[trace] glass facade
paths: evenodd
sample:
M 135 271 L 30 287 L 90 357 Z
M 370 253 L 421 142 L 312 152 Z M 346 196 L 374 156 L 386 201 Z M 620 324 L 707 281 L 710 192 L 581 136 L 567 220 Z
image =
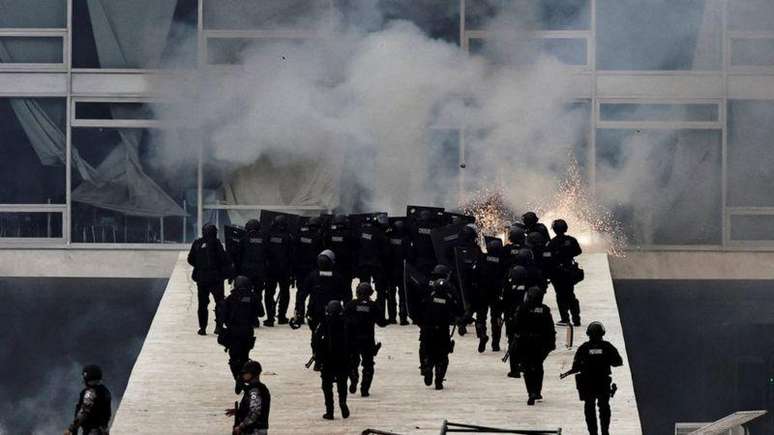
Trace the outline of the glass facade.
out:
M 8 0 L 0 3 L 0 149 L 14 159 L 0 159 L 0 244 L 35 239 L 53 244 L 178 245 L 195 238 L 201 221 L 238 222 L 259 208 L 300 195 L 297 185 L 320 183 L 321 173 L 309 180 L 277 179 L 270 196 L 250 189 L 261 179 L 239 176 L 226 156 L 209 155 L 207 131 L 191 131 L 166 117 L 170 96 L 160 97 L 164 89 L 148 85 L 150 78 L 165 72 L 188 78 L 201 68 L 232 71 L 256 45 L 273 44 L 283 47 L 318 37 L 322 16 L 366 23 L 369 31 L 384 29 L 393 20 L 408 20 L 429 36 L 500 64 L 525 65 L 540 57 L 555 60 L 576 75 L 577 96 L 567 103 L 587 134 L 567 145 L 591 186 L 608 199 L 637 191 L 608 192 L 615 183 L 667 188 L 656 208 L 638 209 L 637 204 L 613 209 L 637 245 L 646 248 L 741 247 L 772 243 L 766 231 L 774 214 L 771 141 L 774 122 L 774 93 L 768 90 L 774 60 L 774 7 L 766 0 L 649 0 L 531 0 L 399 1 L 305 0 L 256 2 L 245 0 L 35 0 Z M 447 126 L 430 128 L 422 157 L 438 161 L 437 174 L 428 174 L 425 182 L 452 186 L 451 194 L 477 187 L 492 174 L 477 175 L 476 136 L 487 133 Z M 529 28 L 528 44 L 519 48 L 498 44 L 496 33 L 507 29 L 497 16 L 517 16 L 519 26 Z M 649 163 L 646 168 L 631 168 L 626 179 L 610 179 L 611 169 L 626 168 L 634 155 Z M 286 162 L 256 161 L 268 178 L 293 168 Z M 676 207 L 695 207 L 698 219 L 677 220 L 669 211 Z M 364 3 L 376 4 L 381 14 L 369 17 Z M 357 194 L 347 204 L 357 204 Z

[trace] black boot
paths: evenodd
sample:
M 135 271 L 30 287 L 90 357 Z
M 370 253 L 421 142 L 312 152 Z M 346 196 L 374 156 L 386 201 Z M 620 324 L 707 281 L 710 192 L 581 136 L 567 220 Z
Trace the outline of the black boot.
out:
M 343 418 L 346 419 L 350 416 L 350 411 L 346 403 L 347 402 L 341 402 L 340 405 L 341 413 Z
M 198 335 L 202 336 L 206 336 L 206 330 L 204 328 L 200 328 L 197 333 Z
M 489 340 L 489 336 L 484 335 L 479 338 L 478 351 L 479 353 L 483 353 L 486 349 L 486 345 Z

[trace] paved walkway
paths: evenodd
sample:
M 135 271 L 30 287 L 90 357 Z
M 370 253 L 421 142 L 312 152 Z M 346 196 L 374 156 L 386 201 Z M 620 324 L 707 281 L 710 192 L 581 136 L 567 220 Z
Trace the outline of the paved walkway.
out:
M 376 362 L 376 376 L 369 399 L 351 395 L 350 406 L 353 415 L 345 421 L 339 417 L 332 423 L 321 419 L 323 408 L 319 374 L 303 367 L 310 355 L 308 327 L 296 331 L 283 327 L 257 329 L 257 344 L 250 357 L 260 360 L 264 368 L 263 380 L 272 392 L 271 434 L 356 434 L 369 427 L 400 433 L 438 434 L 442 420 L 500 427 L 527 429 L 563 429 L 563 434 L 586 434 L 582 408 L 572 379 L 559 381 L 558 374 L 570 368 L 575 349 L 564 350 L 564 329 L 558 336 L 558 349 L 549 356 L 545 367 L 544 402 L 529 408 L 523 380 L 506 378 L 507 365 L 501 362 L 502 353 L 477 354 L 474 334 L 456 338 L 456 352 L 452 354 L 445 390 L 437 391 L 424 385 L 417 369 L 418 330 L 413 326 L 377 329 L 377 339 L 384 344 Z M 111 434 L 230 434 L 231 420 L 223 416 L 223 410 L 237 401 L 225 354 L 213 335 L 196 336 L 196 293 L 185 258 L 181 253 L 134 369 L 111 429 Z M 593 320 L 603 320 L 608 330 L 607 338 L 617 346 L 627 361 L 620 321 L 606 254 L 590 254 L 579 259 L 586 272 L 586 279 L 577 290 L 582 305 L 584 325 Z M 641 434 L 641 429 L 629 369 L 626 365 L 613 373 L 620 390 L 612 402 L 613 414 L 612 432 L 618 435 Z M 576 347 L 585 337 L 585 327 L 576 331 Z M 546 301 L 555 313 L 554 293 L 550 289 Z

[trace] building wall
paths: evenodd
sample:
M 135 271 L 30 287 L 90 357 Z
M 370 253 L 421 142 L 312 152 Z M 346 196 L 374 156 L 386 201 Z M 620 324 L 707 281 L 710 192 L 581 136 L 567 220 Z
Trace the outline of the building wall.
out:
M 166 122 L 155 119 L 146 108 L 176 97 L 165 93 L 168 82 L 190 82 L 195 93 L 197 69 L 232 69 L 245 45 L 258 41 L 320 37 L 276 17 L 291 17 L 311 4 L 320 9 L 336 4 L 349 12 L 347 2 L 329 1 L 266 2 L 203 0 L 165 0 L 127 8 L 121 1 L 39 0 L 32 2 L 11 2 L 0 21 L 0 39 L 8 52 L 0 62 L 0 125 L 3 131 L 3 151 L 15 155 L 18 163 L 0 170 L 0 245 L 44 245 L 48 247 L 111 245 L 147 247 L 190 243 L 202 221 L 226 221 L 228 212 L 252 212 L 269 204 L 219 204 L 207 175 L 208 161 L 181 166 L 173 173 L 155 172 L 145 159 L 158 150 L 144 148 L 148 137 L 170 130 Z M 574 74 L 574 100 L 586 107 L 589 134 L 581 148 L 587 159 L 584 168 L 593 186 L 602 175 L 599 169 L 614 162 L 634 135 L 657 136 L 657 142 L 688 144 L 687 160 L 705 159 L 711 173 L 701 175 L 701 190 L 687 190 L 688 195 L 707 199 L 692 221 L 676 222 L 666 209 L 650 215 L 654 236 L 637 239 L 639 228 L 629 228 L 639 248 L 715 249 L 770 248 L 774 227 L 774 198 L 767 188 L 774 177 L 768 145 L 774 133 L 774 66 L 772 58 L 774 12 L 767 1 L 715 0 L 667 1 L 541 0 L 541 24 L 532 37 Z M 107 209 L 84 203 L 78 187 L 86 173 L 82 162 L 96 167 L 129 136 L 142 143 L 139 159 L 149 179 L 171 198 L 149 204 L 156 209 L 143 216 L 128 216 L 118 203 Z M 400 2 L 384 1 L 386 16 L 411 20 L 430 35 L 475 53 L 486 54 L 488 35 L 481 24 L 492 10 L 484 0 L 443 1 L 400 6 Z M 50 122 L 54 150 L 34 150 L 19 111 L 38 118 L 44 113 Z M 106 49 L 104 22 L 113 22 L 124 55 L 119 59 Z M 643 213 L 640 209 L 613 210 L 626 226 Z M 195 156 L 203 148 L 196 135 L 181 134 Z M 163 70 L 170 58 L 183 69 Z M 106 21 L 96 14 L 95 4 L 101 4 Z M 460 160 L 465 156 L 464 139 L 459 139 Z M 155 35 L 162 42 L 149 45 L 145 39 Z M 692 171 L 691 161 L 676 172 Z M 35 105 L 19 109 L 18 102 Z M 168 180 L 187 180 L 173 186 Z

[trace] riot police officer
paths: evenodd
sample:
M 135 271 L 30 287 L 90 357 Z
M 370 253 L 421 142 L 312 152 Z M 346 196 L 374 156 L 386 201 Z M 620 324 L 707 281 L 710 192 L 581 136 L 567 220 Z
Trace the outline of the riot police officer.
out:
M 267 260 L 267 256 L 265 238 L 260 229 L 260 222 L 256 219 L 250 219 L 245 226 L 245 234 L 240 241 L 238 251 L 239 254 L 236 266 L 236 273 L 246 277 L 250 280 L 252 290 L 255 296 L 257 307 L 255 312 L 256 316 L 253 320 L 253 326 L 260 327 L 260 322 L 259 317 L 265 315 L 263 304 L 261 300 L 263 293 L 266 280 Z
M 444 266 L 438 265 L 433 272 L 435 278 L 430 284 L 429 294 L 423 299 L 421 306 L 420 327 L 420 348 L 419 353 L 422 360 L 421 369 L 425 385 L 430 386 L 435 379 L 435 389 L 440 390 L 444 388 L 443 384 L 449 362 L 449 355 L 453 350 L 454 343 L 450 336 L 450 328 L 453 323 L 461 321 L 460 318 L 463 314 L 463 309 L 457 300 L 454 288 L 447 278 L 437 277 L 447 272 Z
M 518 356 L 518 351 L 516 329 L 516 315 L 520 306 L 524 303 L 525 298 L 528 287 L 528 272 L 523 266 L 515 265 L 510 269 L 502 291 L 500 305 L 506 328 L 506 333 L 508 340 L 508 350 L 510 369 L 507 377 L 517 378 L 521 378 L 521 373 L 520 360 Z
M 575 355 L 573 365 L 569 372 L 562 374 L 562 378 L 576 373 L 576 383 L 579 394 L 580 400 L 584 402 L 584 411 L 588 430 L 590 435 L 598 435 L 596 405 L 599 409 L 599 426 L 602 435 L 609 435 L 609 428 L 611 417 L 611 412 L 609 402 L 612 394 L 611 385 L 611 367 L 620 367 L 624 363 L 616 347 L 603 339 L 605 332 L 604 326 L 599 322 L 592 322 L 587 329 L 589 341 L 580 346 Z
M 527 299 L 517 311 L 515 322 L 515 332 L 517 339 L 518 355 L 524 374 L 525 383 L 528 394 L 528 405 L 534 405 L 537 400 L 542 400 L 542 388 L 544 373 L 543 364 L 549 353 L 555 349 L 556 333 L 552 316 L 548 307 L 542 303 L 543 291 L 537 287 L 530 287 L 527 293 Z
M 224 280 L 233 276 L 234 267 L 221 242 L 217 236 L 218 228 L 211 224 L 204 224 L 202 231 L 202 237 L 194 241 L 188 255 L 187 260 L 193 268 L 192 278 L 197 284 L 197 291 L 198 307 L 197 311 L 199 326 L 198 335 L 206 335 L 206 328 L 208 321 L 208 313 L 209 297 L 211 293 L 216 305 L 224 299 Z M 215 333 L 219 334 L 221 324 L 216 314 L 216 324 Z
M 532 250 L 525 248 L 521 248 L 512 260 L 512 266 L 522 266 L 526 271 L 527 275 L 526 280 L 528 288 L 534 286 L 538 287 L 545 293 L 548 287 L 548 282 L 544 273 L 536 264 Z
M 303 310 L 302 303 L 309 295 L 309 303 L 307 311 L 310 330 L 315 331 L 324 317 L 327 304 L 332 300 L 341 301 L 348 301 L 351 296 L 351 291 L 345 281 L 336 270 L 335 265 L 337 260 L 335 254 L 329 250 L 325 250 L 317 256 L 317 269 L 311 272 L 306 278 L 303 285 L 299 291 L 303 290 L 302 297 L 297 300 L 296 315 L 296 321 Z
M 267 318 L 264 322 L 265 326 L 274 327 L 275 314 L 279 324 L 288 324 L 287 314 L 290 298 L 289 290 L 292 272 L 292 258 L 293 236 L 290 234 L 285 216 L 280 215 L 275 217 L 268 240 L 268 256 L 267 260 L 268 270 L 265 297 L 266 312 Z M 276 301 L 274 296 L 277 286 L 279 286 L 279 293 Z
M 370 283 L 372 279 L 377 293 L 377 301 L 378 305 L 383 312 L 387 305 L 387 276 L 386 272 L 387 246 L 387 240 L 382 227 L 378 222 L 366 221 L 361 227 L 358 235 L 357 258 L 357 275 L 360 282 Z M 396 323 L 395 311 L 393 311 L 390 323 Z
M 482 302 L 476 312 L 476 328 L 485 338 L 487 333 L 486 322 L 488 313 L 491 313 L 492 351 L 500 351 L 500 343 L 503 321 L 500 302 L 506 273 L 506 258 L 501 239 L 491 239 L 486 244 L 487 252 L 482 261 L 477 274 L 478 282 L 477 286 Z M 484 352 L 486 341 L 480 342 L 478 352 Z
M 524 226 L 525 233 L 528 234 L 535 232 L 540 233 L 547 242 L 550 238 L 550 235 L 545 225 L 539 222 L 538 216 L 534 212 L 530 211 L 523 214 L 522 219 Z
M 545 276 L 549 276 L 552 263 L 551 258 L 552 253 L 547 248 L 548 239 L 544 237 L 542 233 L 535 231 L 528 234 L 527 237 L 526 247 L 532 251 L 535 264 Z
M 243 366 L 240 371 L 240 375 L 243 386 L 244 394 L 239 404 L 238 408 L 226 410 L 226 416 L 235 417 L 236 422 L 233 428 L 233 434 L 242 435 L 267 435 L 269 426 L 269 420 L 271 401 L 271 395 L 267 386 L 260 381 L 260 376 L 262 372 L 262 367 L 260 363 L 256 361 L 249 360 Z
M 347 216 L 339 214 L 335 216 L 326 239 L 326 247 L 334 253 L 336 258 L 336 271 L 350 287 L 349 291 L 350 293 L 348 300 L 352 299 L 351 290 L 352 280 L 354 275 L 355 259 L 355 255 L 357 244 L 350 228 Z
M 382 327 L 388 326 L 388 322 L 378 304 L 371 300 L 373 289 L 370 284 L 361 281 L 356 290 L 356 299 L 347 303 L 344 309 L 344 315 L 349 324 L 351 336 L 352 368 L 349 392 L 354 394 L 357 390 L 359 375 L 359 367 L 362 363 L 362 382 L 360 387 L 361 397 L 368 397 L 374 374 L 374 359 L 381 345 L 376 344 L 374 331 L 375 325 Z
M 85 387 L 81 392 L 79 398 L 75 411 L 75 417 L 72 423 L 65 432 L 65 435 L 76 435 L 81 428 L 83 435 L 107 435 L 109 424 L 111 417 L 111 396 L 110 392 L 102 383 L 102 372 L 99 366 L 93 365 L 88 365 L 82 370 L 82 375 Z
M 347 382 L 351 372 L 351 352 L 349 327 L 342 314 L 342 307 L 340 301 L 332 300 L 327 304 L 324 319 L 313 335 L 313 345 L 315 358 L 320 366 L 322 383 L 321 387 L 324 395 L 325 411 L 323 418 L 329 420 L 334 419 L 334 401 L 333 384 L 336 383 L 341 414 L 344 419 L 349 417 L 350 411 L 347 405 Z
M 411 243 L 411 239 L 406 229 L 405 221 L 397 220 L 393 225 L 388 235 L 389 239 L 388 258 L 388 269 L 387 310 L 390 318 L 395 318 L 395 312 L 398 311 L 401 325 L 408 325 L 408 313 L 404 283 L 404 262 L 413 262 L 413 251 Z M 396 301 L 399 301 L 399 305 L 396 309 Z M 398 294 L 396 299 L 396 290 Z
M 235 392 L 239 394 L 241 383 L 239 378 L 241 369 L 249 359 L 249 352 L 254 347 L 255 339 L 252 324 L 257 315 L 257 307 L 259 303 L 252 289 L 252 283 L 250 279 L 244 276 L 237 276 L 234 281 L 233 291 L 220 305 L 220 315 L 224 323 L 224 329 L 221 333 L 218 341 L 228 349 L 229 357 L 229 366 L 236 383 Z
M 296 300 L 295 318 L 298 324 L 304 324 L 306 296 L 308 292 L 302 289 L 305 280 L 310 273 L 316 269 L 317 256 L 323 251 L 323 237 L 321 227 L 321 221 L 319 217 L 312 217 L 307 225 L 301 227 L 295 245 L 293 259 L 293 275 L 295 276 L 297 289 Z
M 551 253 L 552 259 L 552 265 L 550 271 L 551 281 L 556 293 L 557 304 L 560 317 L 559 325 L 569 325 L 571 315 L 574 326 L 581 326 L 579 302 L 574 292 L 574 286 L 576 282 L 576 275 L 579 270 L 574 258 L 581 254 L 582 250 L 576 238 L 566 235 L 569 226 L 563 219 L 557 219 L 552 224 L 552 228 L 556 235 L 548 244 L 547 251 Z
M 459 331 L 460 335 L 465 335 L 467 324 L 472 323 L 474 313 L 481 312 L 486 305 L 485 296 L 478 287 L 478 268 L 482 258 L 482 252 L 477 242 L 478 236 L 475 229 L 471 226 L 467 225 L 460 230 L 460 243 L 456 252 L 459 253 L 459 258 L 455 259 L 457 267 L 457 282 L 461 285 L 460 292 L 465 312 L 464 321 L 460 326 Z M 482 353 L 489 339 L 486 333 L 485 318 L 483 324 L 476 319 L 475 324 L 476 336 L 479 340 L 478 347 Z

